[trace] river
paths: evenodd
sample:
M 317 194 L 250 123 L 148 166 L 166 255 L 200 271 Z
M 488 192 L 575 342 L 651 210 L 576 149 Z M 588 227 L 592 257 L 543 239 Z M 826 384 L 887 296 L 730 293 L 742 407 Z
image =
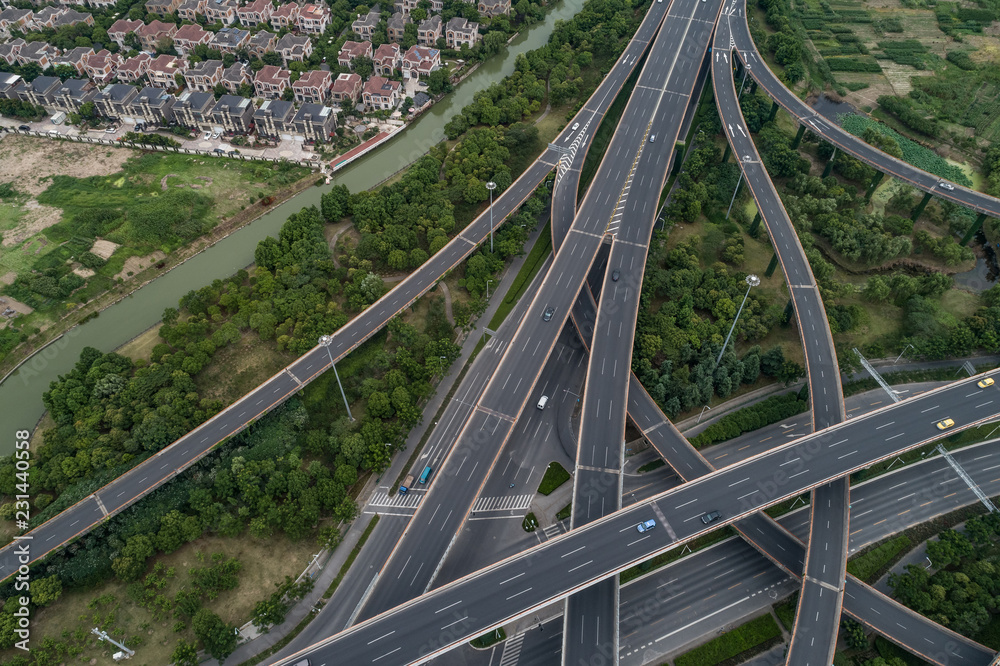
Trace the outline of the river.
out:
M 158 322 L 165 308 L 173 306 L 187 292 L 228 276 L 251 263 L 257 243 L 268 235 L 276 235 L 287 216 L 306 206 L 319 204 L 321 195 L 334 184 L 344 184 L 353 192 L 371 188 L 413 162 L 444 138 L 444 124 L 472 100 L 474 94 L 513 72 L 516 56 L 545 45 L 556 21 L 570 19 L 580 10 L 585 0 L 563 0 L 550 10 L 544 21 L 524 29 L 506 49 L 483 64 L 451 93 L 422 115 L 392 140 L 336 173 L 331 186 L 310 188 L 137 291 L 131 296 L 106 309 L 96 318 L 72 330 L 24 364 L 0 386 L 0 419 L 10 434 L 0 439 L 0 456 L 12 454 L 15 430 L 32 429 L 44 412 L 41 396 L 52 381 L 71 370 L 83 347 L 90 346 L 105 351 L 113 350 Z

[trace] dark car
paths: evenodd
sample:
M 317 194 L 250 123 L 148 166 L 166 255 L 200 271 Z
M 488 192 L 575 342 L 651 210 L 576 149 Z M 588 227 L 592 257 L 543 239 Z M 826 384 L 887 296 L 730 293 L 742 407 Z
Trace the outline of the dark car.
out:
M 544 311 L 543 316 L 543 321 L 547 322 L 551 320 L 555 312 L 555 308 L 550 306 Z
M 31 129 L 31 127 L 27 125 L 20 125 L 18 129 L 22 131 L 30 131 Z
M 701 517 L 702 523 L 707 525 L 721 518 L 721 513 L 718 511 L 714 511 L 707 513 Z
M 220 148 L 215 148 L 214 151 L 216 153 L 222 155 L 220 154 L 225 154 L 226 151 L 224 149 Z
M 620 270 L 618 269 L 614 269 L 612 273 L 611 278 L 613 282 L 617 282 L 619 280 L 620 276 Z

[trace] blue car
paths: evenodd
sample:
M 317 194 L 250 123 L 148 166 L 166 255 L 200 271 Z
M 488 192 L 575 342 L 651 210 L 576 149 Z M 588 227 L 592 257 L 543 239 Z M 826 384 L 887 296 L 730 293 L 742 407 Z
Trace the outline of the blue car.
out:
M 637 531 L 641 533 L 648 531 L 653 529 L 656 525 L 655 520 L 651 519 L 640 523 L 637 527 Z

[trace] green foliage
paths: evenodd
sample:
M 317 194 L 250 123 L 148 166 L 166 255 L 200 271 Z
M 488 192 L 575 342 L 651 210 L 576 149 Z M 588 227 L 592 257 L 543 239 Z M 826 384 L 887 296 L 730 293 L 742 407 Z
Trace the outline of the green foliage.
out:
M 547 467 L 544 475 L 538 487 L 538 492 L 543 495 L 549 495 L 571 478 L 570 473 L 561 465 L 557 462 L 553 461 Z
M 54 603 L 61 596 L 62 590 L 62 584 L 58 577 L 54 575 L 35 580 L 31 582 L 31 601 L 38 606 L 44 607 Z
M 882 69 L 877 60 L 870 58 L 848 57 L 828 57 L 823 60 L 832 72 L 858 72 L 881 73 Z
M 172 662 L 175 666 L 197 666 L 200 662 L 198 656 L 197 645 L 192 642 L 188 642 L 182 639 L 180 639 L 171 656 Z
M 967 71 L 974 71 L 979 68 L 978 64 L 973 61 L 970 56 L 968 51 L 959 51 L 949 51 L 946 55 L 947 60 L 961 69 Z
M 936 136 L 940 131 L 940 125 L 935 119 L 926 117 L 917 110 L 913 102 L 908 98 L 903 98 L 890 95 L 882 95 L 877 98 L 878 105 L 886 111 L 896 116 L 904 125 L 913 130 L 928 136 Z
M 284 582 L 275 584 L 277 589 L 268 598 L 257 603 L 254 608 L 252 621 L 257 628 L 265 632 L 270 626 L 281 624 L 284 620 L 293 602 L 304 597 L 313 587 L 313 580 L 308 577 L 303 578 L 300 582 L 296 583 L 291 577 L 286 576 Z
M 700 448 L 736 437 L 740 435 L 783 420 L 808 409 L 808 402 L 794 393 L 770 397 L 763 401 L 726 415 L 690 440 L 693 446 Z
M 205 650 L 213 657 L 221 661 L 235 650 L 237 639 L 233 628 L 225 623 L 218 615 L 207 609 L 202 609 L 193 617 L 191 626 L 195 634 L 202 643 Z
M 241 562 L 235 557 L 227 559 L 222 553 L 214 553 L 211 558 L 212 564 L 208 567 L 200 567 L 190 569 L 194 589 L 211 600 L 216 598 L 219 592 L 236 588 L 240 584 L 238 575 L 242 567 Z
M 22 120 L 37 120 L 45 116 L 46 112 L 43 107 L 34 105 L 29 102 L 5 98 L 0 100 L 0 115 L 16 118 Z M 32 80 L 25 78 L 28 81 Z
M 772 615 L 767 614 L 739 626 L 697 648 L 679 656 L 673 660 L 676 666 L 713 666 L 762 645 L 768 645 L 780 639 L 782 633 Z
M 842 127 L 849 132 L 857 136 L 863 136 L 865 131 L 870 128 L 882 134 L 890 136 L 898 143 L 903 153 L 903 160 L 912 165 L 951 181 L 967 186 L 972 186 L 971 182 L 961 169 L 950 164 L 932 151 L 904 137 L 885 125 L 867 117 L 854 114 L 847 114 L 840 118 Z
M 862 650 L 868 647 L 868 640 L 863 626 L 859 623 L 847 617 L 843 617 L 841 621 L 841 633 L 848 647 L 855 650 Z
M 134 143 L 143 145 L 169 147 L 172 148 L 180 148 L 181 144 L 174 139 L 160 134 L 150 134 L 139 132 L 130 132 L 126 132 L 118 141 L 126 143 Z
M 959 245 L 951 235 L 940 238 L 933 237 L 926 230 L 918 230 L 914 236 L 916 250 L 920 252 L 927 252 L 944 261 L 949 266 L 956 266 L 974 260 L 975 256 L 970 248 Z
M 911 541 L 904 535 L 900 535 L 881 543 L 873 548 L 867 549 L 860 554 L 851 558 L 847 565 L 847 571 L 862 581 L 868 583 L 873 583 L 906 552 L 912 547 Z

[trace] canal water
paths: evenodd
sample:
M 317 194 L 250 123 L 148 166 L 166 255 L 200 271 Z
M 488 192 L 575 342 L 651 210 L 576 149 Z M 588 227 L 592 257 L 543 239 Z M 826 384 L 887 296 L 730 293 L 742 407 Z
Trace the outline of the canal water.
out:
M 585 0 L 562 0 L 546 16 L 544 21 L 524 29 L 505 50 L 484 63 L 451 93 L 418 118 L 392 140 L 337 172 L 330 186 L 310 188 L 139 290 L 127 298 L 101 312 L 100 316 L 72 330 L 24 364 L 0 386 L 0 421 L 11 431 L 33 428 L 43 413 L 42 395 L 52 381 L 71 370 L 85 346 L 111 351 L 158 322 L 165 308 L 172 306 L 187 292 L 228 276 L 251 263 L 257 243 L 268 235 L 276 236 L 281 225 L 290 214 L 306 206 L 319 205 L 321 195 L 334 184 L 344 184 L 353 192 L 371 188 L 418 159 L 436 143 L 444 139 L 444 124 L 474 99 L 472 95 L 513 72 L 517 55 L 544 46 L 556 22 L 569 20 L 580 10 Z M 13 437 L 0 438 L 0 457 L 13 452 Z

